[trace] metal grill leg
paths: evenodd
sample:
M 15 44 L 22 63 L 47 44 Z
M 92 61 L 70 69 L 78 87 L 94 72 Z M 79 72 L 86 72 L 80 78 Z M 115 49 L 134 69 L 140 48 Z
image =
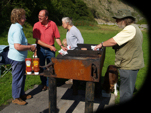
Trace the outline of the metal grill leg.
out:
M 56 87 L 56 79 L 55 78 L 51 78 L 50 76 L 49 81 L 49 113 L 57 113 L 56 104 L 56 96 L 57 92 Z
M 85 101 L 85 113 L 89 113 L 93 112 L 93 108 L 94 96 L 95 83 L 91 82 L 86 82 L 86 88 Z

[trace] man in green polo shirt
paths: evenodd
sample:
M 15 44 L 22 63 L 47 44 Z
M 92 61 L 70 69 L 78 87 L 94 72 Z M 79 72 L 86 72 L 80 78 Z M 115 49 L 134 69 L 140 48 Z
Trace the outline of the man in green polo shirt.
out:
M 124 9 L 118 10 L 118 13 L 112 18 L 116 19 L 117 25 L 124 30 L 120 31 L 117 35 L 110 39 L 101 43 L 95 47 L 95 50 L 99 48 L 106 47 L 113 47 L 114 50 L 115 48 L 115 65 L 118 67 L 120 75 L 120 102 L 124 102 L 132 97 L 135 85 L 137 74 L 139 70 L 140 69 L 144 67 L 144 61 L 142 48 L 143 36 L 141 31 L 137 25 L 133 23 L 135 23 L 135 19 L 131 14 L 130 10 Z

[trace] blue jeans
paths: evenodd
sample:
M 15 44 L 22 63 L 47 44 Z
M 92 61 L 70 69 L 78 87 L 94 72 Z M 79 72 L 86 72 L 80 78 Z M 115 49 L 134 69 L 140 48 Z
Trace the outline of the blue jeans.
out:
M 40 57 L 40 66 L 42 66 L 46 65 L 45 62 L 45 60 L 47 60 L 47 64 L 51 62 L 51 58 L 54 57 L 55 57 L 55 52 L 51 51 L 49 48 L 45 48 L 41 46 L 38 45 L 37 53 L 38 57 L 39 59 Z M 42 80 L 42 85 L 44 85 L 48 86 L 49 82 L 48 84 L 49 78 L 48 77 L 40 76 L 41 82 Z M 43 72 L 44 69 L 43 70 L 41 67 L 40 72 Z
M 25 61 L 16 61 L 9 59 L 9 61 L 12 67 L 12 96 L 14 99 L 19 98 L 21 98 L 19 97 L 25 94 L 24 90 L 26 75 L 25 74 L 26 64 L 25 66 Z

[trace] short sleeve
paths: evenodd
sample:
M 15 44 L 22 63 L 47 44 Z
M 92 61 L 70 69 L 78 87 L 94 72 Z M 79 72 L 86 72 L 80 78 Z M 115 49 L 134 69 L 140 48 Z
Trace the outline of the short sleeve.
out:
M 40 31 L 37 26 L 36 28 L 36 25 L 34 25 L 33 30 L 33 38 L 38 39 L 40 39 Z
M 53 29 L 54 27 L 54 34 L 55 38 L 60 38 L 60 34 L 57 26 L 54 22 Z
M 13 41 L 14 43 L 18 43 L 21 44 L 22 42 L 22 29 L 17 28 L 14 33 L 13 36 Z
M 130 25 L 127 26 L 120 32 L 115 36 L 113 38 L 118 45 L 120 46 L 133 39 L 136 33 L 136 30 L 134 26 Z

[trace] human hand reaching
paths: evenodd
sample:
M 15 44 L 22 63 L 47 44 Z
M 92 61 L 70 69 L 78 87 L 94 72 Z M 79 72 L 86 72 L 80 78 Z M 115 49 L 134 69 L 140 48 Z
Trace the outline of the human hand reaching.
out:
M 69 50 L 65 47 L 61 46 L 62 50 L 66 51 Z
M 36 51 L 36 46 L 35 45 L 31 45 L 30 49 L 32 52 Z
M 102 44 L 103 43 L 99 44 L 94 48 L 95 52 L 96 50 L 102 48 Z
M 56 51 L 58 50 L 53 46 L 50 46 L 49 50 L 50 48 L 50 50 L 55 52 Z

